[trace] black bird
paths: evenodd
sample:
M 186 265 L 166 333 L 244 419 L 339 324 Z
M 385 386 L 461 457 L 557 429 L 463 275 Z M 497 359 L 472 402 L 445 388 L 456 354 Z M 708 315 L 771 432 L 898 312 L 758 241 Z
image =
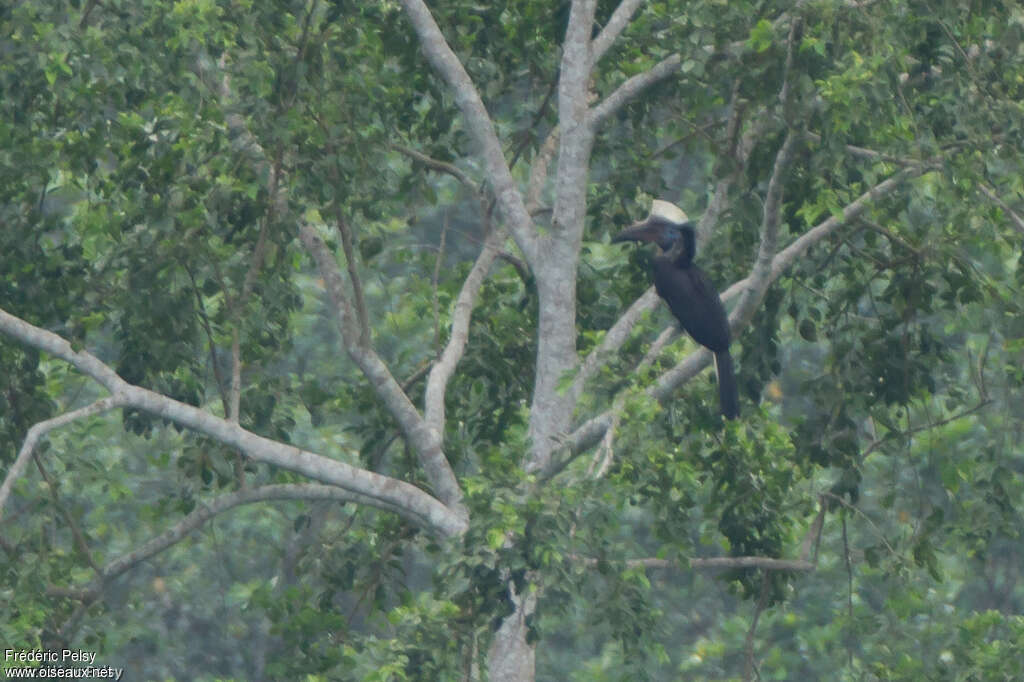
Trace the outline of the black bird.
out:
M 663 253 L 653 258 L 654 283 L 657 293 L 665 302 L 682 327 L 695 341 L 713 352 L 718 378 L 721 413 L 729 420 L 739 416 L 738 391 L 731 357 L 729 352 L 730 332 L 726 312 L 716 289 L 702 270 L 693 263 L 696 249 L 696 236 L 694 228 L 683 211 L 668 201 L 654 200 L 649 217 L 615 236 L 611 242 L 635 241 L 657 243 Z

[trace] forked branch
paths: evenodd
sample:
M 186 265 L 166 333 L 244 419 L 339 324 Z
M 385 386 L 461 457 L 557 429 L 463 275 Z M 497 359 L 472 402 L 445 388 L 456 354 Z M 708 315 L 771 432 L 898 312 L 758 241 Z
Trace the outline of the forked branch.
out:
M 87 351 L 75 351 L 67 341 L 56 334 L 30 324 L 0 309 L 0 333 L 65 361 L 106 388 L 121 407 L 131 407 L 174 422 L 238 450 L 254 460 L 274 465 L 358 495 L 369 504 L 388 510 L 402 508 L 404 514 L 421 525 L 443 535 L 454 535 L 464 532 L 467 526 L 465 517 L 426 492 L 404 481 L 379 474 L 263 437 L 211 413 L 124 381 L 107 365 Z

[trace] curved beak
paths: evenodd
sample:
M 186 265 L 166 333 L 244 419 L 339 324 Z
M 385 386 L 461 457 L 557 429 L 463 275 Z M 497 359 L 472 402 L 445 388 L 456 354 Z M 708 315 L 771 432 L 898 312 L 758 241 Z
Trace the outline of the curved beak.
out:
M 660 234 L 660 229 L 651 225 L 649 221 L 645 220 L 634 224 L 625 230 L 616 235 L 611 239 L 611 243 L 617 243 L 627 241 L 650 242 L 656 242 Z

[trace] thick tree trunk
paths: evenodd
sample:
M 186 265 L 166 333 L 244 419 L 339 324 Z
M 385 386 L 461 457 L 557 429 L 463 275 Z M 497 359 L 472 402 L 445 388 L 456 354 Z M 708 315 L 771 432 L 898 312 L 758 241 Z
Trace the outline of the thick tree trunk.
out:
M 531 449 L 525 468 L 530 471 L 544 470 L 549 464 L 551 453 L 571 424 L 571 404 L 557 389 L 562 376 L 576 366 L 577 357 L 575 348 L 576 255 L 563 243 L 551 243 L 551 255 L 542 259 L 536 271 L 536 279 L 539 302 L 539 311 L 535 381 L 529 429 Z

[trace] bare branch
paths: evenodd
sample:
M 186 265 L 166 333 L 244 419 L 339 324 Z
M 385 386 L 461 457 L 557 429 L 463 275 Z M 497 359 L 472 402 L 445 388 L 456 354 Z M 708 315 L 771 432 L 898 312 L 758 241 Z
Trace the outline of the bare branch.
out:
M 819 511 L 807 532 L 801 546 L 800 557 L 801 560 L 808 560 L 811 555 L 813 545 L 813 558 L 809 559 L 816 564 L 818 555 L 818 548 L 820 540 L 827 507 L 823 500 L 819 499 Z
M 240 335 L 238 328 L 237 319 L 232 332 L 232 378 L 230 392 L 230 398 L 226 415 L 229 420 L 235 423 L 239 422 L 240 404 L 241 382 Z
M 691 568 L 698 570 L 753 568 L 768 570 L 815 571 L 815 565 L 807 561 L 753 556 L 692 558 L 686 563 Z M 647 558 L 629 559 L 624 562 L 628 567 L 643 568 L 678 568 L 682 566 L 681 562 L 674 560 L 649 557 Z M 595 565 L 600 561 L 596 558 L 570 555 L 572 559 L 581 561 L 588 565 Z
M 367 312 L 361 279 L 359 276 L 354 253 L 352 231 L 344 217 L 339 202 L 334 202 L 335 211 L 336 227 L 341 237 L 343 250 L 345 256 L 347 269 L 353 292 L 354 303 L 358 324 L 358 342 L 361 347 L 370 347 L 370 332 Z
M 869 229 L 884 236 L 887 240 L 898 245 L 919 259 L 925 258 L 923 252 L 887 228 L 873 221 L 860 217 L 859 221 Z
M 368 344 L 364 346 L 357 342 L 357 330 L 353 329 L 351 309 L 344 291 L 341 274 L 333 255 L 311 226 L 305 225 L 300 229 L 300 238 L 315 260 L 324 280 L 346 351 L 367 378 L 379 398 L 397 423 L 406 441 L 416 454 L 433 489 L 441 501 L 465 518 L 466 513 L 461 504 L 462 493 L 457 480 L 443 451 L 440 433 L 425 422 L 382 360 Z
M 617 38 L 628 25 L 634 13 L 645 0 L 622 0 L 604 27 L 593 41 L 591 47 L 592 61 L 596 64 L 609 49 Z
M 700 569 L 745 568 L 756 568 L 766 570 L 815 571 L 815 564 L 802 560 L 780 559 L 766 557 L 746 556 L 744 557 L 728 557 L 696 559 L 690 559 L 691 568 Z
M 860 454 L 861 461 L 877 449 L 884 443 L 895 435 L 906 438 L 920 432 L 932 430 L 971 415 L 983 409 L 993 402 L 990 398 L 985 395 L 984 387 L 980 386 L 981 397 L 975 405 L 940 420 L 927 423 L 901 431 L 888 432 L 872 441 Z
M 501 230 L 491 229 L 473 266 L 463 283 L 453 309 L 450 336 L 441 356 L 430 372 L 425 393 L 425 420 L 428 427 L 438 433 L 443 433 L 445 424 L 445 393 L 448 383 L 464 353 L 467 342 L 472 312 L 479 292 L 485 277 L 497 255 L 503 234 Z
M 109 562 L 103 569 L 102 578 L 107 581 L 120 575 L 139 563 L 148 559 L 172 546 L 214 517 L 239 506 L 274 500 L 291 500 L 302 501 L 323 500 L 374 506 L 397 514 L 417 525 L 421 524 L 420 520 L 400 505 L 381 504 L 375 499 L 350 491 L 331 486 L 316 484 L 277 484 L 258 487 L 222 495 L 208 502 L 200 503 L 195 510 L 168 529 L 140 547 Z
M 76 420 L 82 419 L 108 411 L 124 404 L 122 396 L 114 395 L 96 401 L 86 406 L 35 424 L 29 429 L 18 455 L 8 471 L 3 483 L 0 487 L 0 519 L 3 519 L 3 511 L 14 484 L 24 471 L 30 458 L 41 439 L 48 433 L 53 430 Z M 0 314 L 7 315 L 1 310 Z
M 531 216 L 540 209 L 540 199 L 548 174 L 548 169 L 558 147 L 559 139 L 559 129 L 556 127 L 551 130 L 534 159 L 531 170 L 527 188 L 525 204 Z
M 605 334 L 598 346 L 589 353 L 580 366 L 569 390 L 569 394 L 575 406 L 582 394 L 585 384 L 597 371 L 626 341 L 633 328 L 644 314 L 655 309 L 659 301 L 657 294 L 652 286 L 632 304 Z
M 244 279 L 241 296 L 236 303 L 235 314 L 241 314 L 241 310 L 250 295 L 259 272 L 262 268 L 268 247 L 268 239 L 270 227 L 275 216 L 276 200 L 278 193 L 281 161 L 279 157 L 273 165 L 269 166 L 268 191 L 269 196 L 273 199 L 261 221 L 260 231 L 253 252 L 249 268 Z
M 906 562 L 907 558 L 899 553 L 889 542 L 883 532 L 871 518 L 857 506 L 851 503 L 842 497 L 830 492 L 824 492 L 821 496 L 835 501 L 865 519 L 892 555 Z
M 648 87 L 675 74 L 682 61 L 679 54 L 672 54 L 648 70 L 629 78 L 592 110 L 589 119 L 590 124 L 596 129 L 603 121 L 614 114 L 634 99 Z
M 768 599 L 770 593 L 769 586 L 769 575 L 765 571 L 762 581 L 761 592 L 755 608 L 751 624 L 748 630 L 745 641 L 745 653 L 744 680 L 748 681 L 754 679 L 754 674 L 757 669 L 754 653 L 754 637 L 761 613 L 767 605 Z
M 67 341 L 57 335 L 28 323 L 0 309 L 0 332 L 30 346 L 46 352 L 69 363 L 105 387 L 120 406 L 135 408 L 174 422 L 239 450 L 250 458 L 286 469 L 365 497 L 367 502 L 384 509 L 401 508 L 408 518 L 414 518 L 422 525 L 444 535 L 454 535 L 464 532 L 467 526 L 466 517 L 422 490 L 404 481 L 381 475 L 326 457 L 263 437 L 208 412 L 124 381 L 108 366 L 87 351 L 75 351 Z M 372 384 L 375 376 L 369 375 Z
M 778 233 L 781 222 L 781 213 L 784 185 L 784 176 L 792 158 L 798 134 L 790 129 L 776 156 L 762 214 L 761 237 L 758 254 L 750 275 L 747 279 L 749 283 L 730 317 L 730 326 L 735 330 L 747 324 L 760 304 L 771 281 L 771 268 L 776 249 Z
M 441 267 L 444 259 L 447 236 L 449 225 L 449 212 L 445 211 L 437 252 L 435 258 L 435 262 L 431 280 L 432 288 L 432 309 L 434 321 L 434 347 L 436 355 L 440 355 L 440 324 L 439 295 L 438 291 Z
M 919 164 L 921 160 L 905 157 L 901 157 L 854 145 L 844 144 L 843 147 L 851 156 L 873 161 L 882 161 L 903 166 L 907 166 Z M 818 143 L 822 143 L 823 139 L 821 135 L 806 130 L 805 134 L 808 139 Z
M 508 227 L 527 260 L 532 260 L 537 252 L 537 240 L 532 228 L 532 222 L 506 160 L 491 119 L 474 84 L 460 61 L 448 44 L 423 0 L 400 0 L 419 38 L 421 48 L 428 61 L 447 83 L 464 118 L 470 134 L 480 149 L 486 173 Z

